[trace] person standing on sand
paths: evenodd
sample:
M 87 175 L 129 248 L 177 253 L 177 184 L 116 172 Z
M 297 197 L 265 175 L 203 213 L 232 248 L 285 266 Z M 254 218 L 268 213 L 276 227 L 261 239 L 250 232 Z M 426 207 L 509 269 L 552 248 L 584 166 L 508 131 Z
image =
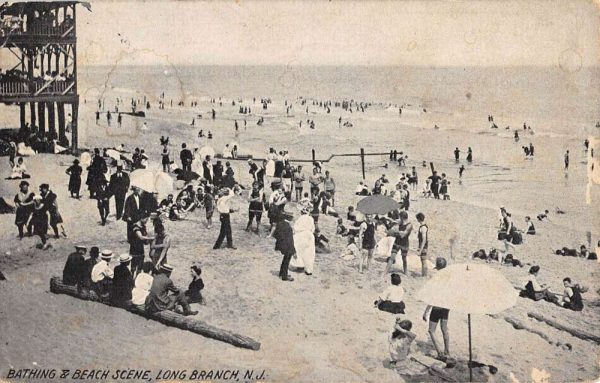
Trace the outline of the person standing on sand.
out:
M 109 187 L 110 195 L 114 196 L 116 208 L 116 219 L 119 220 L 121 219 L 123 213 L 123 209 L 127 192 L 129 188 L 130 182 L 128 174 L 123 172 L 123 168 L 122 165 L 117 165 L 116 171 L 110 178 Z
M 123 127 L 122 126 L 122 113 L 119 113 L 117 119 L 117 123 L 119 128 Z
M 423 315 L 423 320 L 429 322 L 429 332 L 432 342 L 440 360 L 447 360 L 450 354 L 449 347 L 449 338 L 448 325 L 449 309 L 428 305 Z M 441 322 L 441 329 L 443 337 L 444 347 L 444 352 L 441 351 L 438 341 L 436 340 L 435 333 L 438 322 Z M 436 258 L 436 269 L 441 270 L 445 268 L 447 263 L 444 258 Z
M 283 256 L 278 277 L 285 281 L 294 281 L 294 279 L 290 276 L 288 271 L 291 258 L 296 254 L 294 242 L 293 230 L 289 222 L 285 220 L 284 215 L 279 215 L 273 232 L 273 236 L 276 240 L 275 247 L 275 251 L 280 251 Z
M 467 162 L 471 163 L 473 159 L 472 151 L 471 147 L 468 147 L 467 158 Z
M 564 156 L 564 169 L 567 170 L 568 170 L 569 164 L 569 150 L 567 150 Z
M 111 126 L 111 122 L 112 118 L 110 111 L 107 111 L 107 117 L 106 115 L 107 120 L 107 124 L 109 128 Z
M 41 240 L 41 245 L 36 246 L 44 250 L 48 249 L 51 245 L 47 242 L 48 220 L 48 215 L 41 196 L 37 195 L 33 197 L 34 205 L 30 223 L 33 227 L 33 234 L 39 236 Z
M 441 179 L 438 175 L 437 171 L 433 171 L 432 176 L 431 176 L 427 178 L 431 181 L 430 186 L 431 192 L 432 192 L 435 199 L 439 199 L 440 198 L 439 194 L 439 187 L 440 179 Z
M 252 187 L 248 201 L 249 201 L 249 218 L 247 226 L 245 231 L 250 232 L 253 220 L 257 221 L 256 222 L 256 228 L 255 232 L 259 235 L 260 223 L 261 219 L 264 208 L 264 202 L 265 200 L 264 193 L 258 182 L 253 182 Z
M 167 144 L 164 144 L 163 147 L 161 154 L 161 160 L 163 172 L 168 173 L 169 173 L 170 162 L 170 151 Z
M 125 201 L 125 204 L 122 219 L 127 222 L 127 241 L 130 242 L 132 237 L 134 223 L 140 220 L 142 216 L 141 197 L 142 189 L 136 186 L 132 186 L 132 194 L 129 195 Z
M 69 179 L 68 190 L 72 198 L 80 199 L 80 198 L 81 176 L 83 169 L 79 164 L 79 160 L 75 159 L 70 167 L 66 169 L 66 174 L 69 175 Z
M 106 225 L 108 214 L 109 216 L 109 206 L 110 192 L 107 186 L 107 182 L 102 182 L 99 187 L 96 193 L 97 205 L 98 210 L 100 215 L 101 221 L 102 226 Z
M 133 275 L 136 276 L 141 270 L 144 260 L 145 254 L 144 249 L 144 245 L 154 239 L 154 237 L 148 235 L 146 226 L 149 216 L 144 214 L 138 221 L 133 224 L 131 238 L 129 242 L 130 246 L 129 254 L 132 256 L 131 265 L 131 270 Z
M 59 237 L 59 232 L 58 227 L 60 224 L 61 230 L 61 234 L 67 239 L 67 235 L 63 226 L 63 219 L 58 209 L 57 199 L 57 195 L 51 190 L 48 184 L 41 184 L 39 188 L 40 192 L 40 195 L 43 199 L 43 204 L 46 210 L 48 211 L 50 219 L 50 225 L 54 232 L 55 238 L 58 239 Z
M 193 157 L 192 152 L 188 149 L 186 144 L 182 142 L 182 149 L 180 152 L 180 158 L 182 165 L 182 170 L 185 171 L 189 172 L 192 170 L 191 167 L 193 159 Z
M 221 225 L 219 235 L 213 247 L 213 250 L 220 249 L 224 240 L 227 239 L 227 248 L 234 250 L 238 249 L 233 245 L 232 233 L 230 219 L 230 213 L 234 211 L 230 206 L 230 201 L 235 195 L 232 189 L 224 188 L 219 191 L 219 196 L 216 203 L 217 209 L 220 215 L 220 219 Z
M 397 225 L 397 229 L 389 229 L 386 235 L 396 237 L 392 249 L 392 253 L 387 263 L 386 272 L 390 271 L 395 263 L 398 251 L 401 253 L 404 274 L 407 275 L 407 258 L 409 246 L 409 237 L 412 230 L 412 224 L 408 220 L 408 213 L 405 211 L 400 211 L 399 216 L 400 220 Z
M 330 177 L 330 173 L 327 169 L 325 172 L 325 176 L 323 179 L 323 183 L 325 192 L 329 194 L 331 198 L 331 207 L 335 206 L 335 192 L 336 188 L 335 181 Z
M 457 146 L 454 151 L 454 153 L 455 161 L 458 162 L 460 158 L 460 151 Z
M 428 246 L 428 227 L 425 221 L 425 217 L 423 213 L 417 213 L 416 218 L 419 223 L 419 227 L 417 232 L 418 236 L 418 253 L 421 261 L 422 273 L 422 277 L 426 277 L 428 272 L 427 264 L 428 254 L 427 256 Z
M 30 220 L 33 211 L 34 199 L 34 193 L 29 191 L 29 183 L 26 181 L 21 181 L 19 185 L 19 192 L 14 196 L 15 210 L 15 225 L 17 226 L 19 234 L 19 239 L 22 239 L 24 235 L 24 228 L 27 224 L 28 235 L 32 235 L 33 224 Z
M 359 263 L 359 271 L 362 275 L 363 271 L 363 266 L 365 262 L 365 258 L 367 260 L 366 265 L 366 269 L 370 269 L 374 251 L 376 244 L 375 235 L 376 229 L 376 225 L 372 218 L 372 214 L 367 214 L 365 217 L 365 221 L 363 221 L 359 228 L 359 242 L 361 245 L 362 252 L 361 257 Z

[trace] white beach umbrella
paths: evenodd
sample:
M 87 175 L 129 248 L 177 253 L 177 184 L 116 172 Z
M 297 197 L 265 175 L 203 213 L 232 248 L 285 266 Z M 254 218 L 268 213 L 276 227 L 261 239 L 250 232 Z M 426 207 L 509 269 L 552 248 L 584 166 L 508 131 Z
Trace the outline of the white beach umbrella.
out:
M 140 169 L 133 171 L 130 175 L 130 185 L 133 187 L 137 187 L 147 192 L 151 193 L 155 191 L 155 172 L 149 169 Z
M 198 152 L 201 158 L 201 160 L 205 159 L 208 154 L 211 158 L 214 158 L 216 152 L 215 151 L 213 148 L 207 145 L 200 148 Z
M 472 373 L 471 364 L 472 358 L 471 335 L 471 314 L 496 314 L 510 308 L 516 304 L 518 294 L 511 284 L 500 272 L 485 265 L 475 264 L 454 264 L 440 271 L 430 279 L 417 294 L 418 299 L 430 305 L 449 309 L 467 314 L 468 318 L 469 350 L 469 361 L 470 377 L 472 381 Z
M 161 171 L 157 171 L 155 177 L 155 190 L 161 197 L 169 194 L 173 192 L 174 188 L 174 183 L 173 179 L 170 175 L 166 173 Z
M 121 159 L 121 153 L 113 149 L 107 149 L 106 152 L 107 155 L 112 158 L 118 161 L 119 160 Z

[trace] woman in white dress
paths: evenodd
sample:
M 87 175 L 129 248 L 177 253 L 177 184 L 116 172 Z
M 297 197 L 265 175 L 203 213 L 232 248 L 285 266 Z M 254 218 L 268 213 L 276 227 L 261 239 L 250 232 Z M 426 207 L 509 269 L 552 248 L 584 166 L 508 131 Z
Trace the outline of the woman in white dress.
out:
M 312 275 L 316 251 L 315 246 L 314 232 L 315 230 L 314 220 L 310 214 L 310 208 L 304 208 L 301 210 L 301 214 L 294 225 L 294 245 L 296 249 L 296 255 L 291 259 L 290 266 L 297 268 L 304 268 L 305 274 Z

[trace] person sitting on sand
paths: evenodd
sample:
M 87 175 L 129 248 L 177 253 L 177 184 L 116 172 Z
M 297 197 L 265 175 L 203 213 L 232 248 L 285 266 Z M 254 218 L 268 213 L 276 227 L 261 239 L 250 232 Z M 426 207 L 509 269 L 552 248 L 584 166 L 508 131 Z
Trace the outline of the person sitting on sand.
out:
M 360 181 L 355 190 L 355 194 L 357 195 L 366 196 L 370 194 L 367 186 L 361 181 Z
M 432 197 L 431 184 L 431 179 L 426 179 L 426 184 L 425 184 L 422 192 L 422 196 L 425 198 L 430 198 Z
M 109 293 L 112 283 L 112 279 L 114 275 L 113 269 L 109 266 L 109 262 L 111 261 L 113 253 L 109 250 L 103 250 L 101 254 L 101 258 L 100 262 L 96 263 L 93 268 L 91 272 L 92 289 L 101 297 L 106 297 Z
M 540 270 L 540 267 L 536 265 L 530 267 L 529 272 L 528 278 L 524 286 L 524 291 L 522 291 L 520 295 L 527 298 L 537 301 L 544 299 L 549 302 L 558 303 L 558 299 L 555 294 L 551 293 L 548 287 L 542 284 L 537 281 L 537 276 Z
M 562 307 L 575 311 L 582 311 L 584 306 L 581 293 L 586 291 L 577 284 L 573 284 L 571 278 L 567 277 L 563 279 L 563 284 L 565 288 L 563 295 L 562 301 L 561 303 Z
M 523 267 L 523 265 L 521 261 L 515 258 L 514 258 L 512 254 L 508 254 L 504 257 L 503 264 L 503 265 L 517 267 Z
M 201 275 L 202 271 L 200 266 L 196 264 L 193 264 L 190 269 L 192 280 L 184 294 L 187 298 L 189 303 L 198 303 L 204 305 L 206 304 L 202 296 L 201 292 L 204 288 L 204 284 Z
M 348 235 L 348 242 L 346 247 L 342 253 L 340 254 L 340 258 L 344 259 L 345 260 L 352 260 L 356 257 L 357 257 L 361 256 L 361 252 L 357 245 L 356 244 L 356 236 L 354 235 Z
M 16 162 L 14 166 L 12 168 L 12 172 L 10 176 L 5 179 L 27 179 L 31 177 L 27 172 L 27 168 L 24 163 L 23 157 L 19 157 Z
M 400 316 L 396 320 L 393 331 L 389 338 L 390 366 L 401 369 L 402 371 L 406 371 L 405 365 L 409 360 L 410 349 L 412 342 L 416 339 L 416 335 L 410 331 L 412 328 L 412 322 L 409 320 L 403 320 Z
M 198 312 L 191 310 L 188 300 L 184 293 L 176 287 L 170 277 L 173 267 L 166 263 L 161 265 L 160 269 L 157 275 L 154 276 L 150 290 L 145 302 L 146 311 L 150 314 L 166 310 L 177 311 L 178 307 L 182 306 L 182 314 L 186 316 L 190 316 L 198 314 Z
M 169 212 L 174 203 L 174 196 L 173 194 L 169 194 L 166 198 L 161 201 L 159 205 L 159 211 L 165 214 Z
M 529 235 L 535 235 L 536 233 L 536 231 L 532 221 L 531 222 L 531 218 L 528 216 L 526 216 L 525 219 L 527 227 L 526 232 Z
M 142 266 L 142 270 L 135 279 L 134 286 L 131 299 L 133 304 L 140 306 L 144 305 L 147 297 L 150 291 L 152 285 L 153 277 L 151 274 L 154 269 L 154 264 L 149 261 L 145 261 Z
M 545 210 L 544 213 L 539 214 L 538 213 L 537 218 L 539 221 L 543 221 L 545 219 L 547 220 L 548 218 L 549 210 Z
M 329 244 L 329 239 L 322 234 L 321 233 L 318 228 L 317 228 L 314 233 L 315 251 L 320 254 L 330 254 L 331 250 Z
M 388 286 L 374 303 L 374 304 L 379 310 L 395 314 L 405 314 L 405 303 L 402 301 L 405 293 L 403 288 L 401 286 L 401 278 L 399 274 L 393 273 L 391 276 L 391 286 Z

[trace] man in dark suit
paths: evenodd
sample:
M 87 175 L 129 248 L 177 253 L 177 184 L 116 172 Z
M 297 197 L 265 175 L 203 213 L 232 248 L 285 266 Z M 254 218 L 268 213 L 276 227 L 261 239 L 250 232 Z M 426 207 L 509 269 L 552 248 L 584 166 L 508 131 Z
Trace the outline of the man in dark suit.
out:
M 63 270 L 63 278 L 62 280 L 64 284 L 73 286 L 76 285 L 80 286 L 85 277 L 86 268 L 84 255 L 88 249 L 84 246 L 77 245 L 75 247 L 76 251 L 68 256 L 68 257 Z
M 166 310 L 170 310 L 174 311 L 178 305 L 181 305 L 183 309 L 183 316 L 195 315 L 199 312 L 191 310 L 188 300 L 183 291 L 182 291 L 176 287 L 170 277 L 173 267 L 165 263 L 160 266 L 160 273 L 154 276 L 150 291 L 145 302 L 146 309 L 149 313 L 153 313 Z
M 115 197 L 116 211 L 116 216 L 117 220 L 121 219 L 123 212 L 124 203 L 127 192 L 129 190 L 130 182 L 128 174 L 124 172 L 121 165 L 117 165 L 117 172 L 111 175 L 108 188 L 111 194 Z
M 120 264 L 114 268 L 114 273 L 112 287 L 110 294 L 110 299 L 113 304 L 119 306 L 132 299 L 132 291 L 134 287 L 134 279 L 130 270 L 129 269 L 129 265 L 132 259 L 131 255 L 127 254 L 121 254 L 119 260 Z
M 133 232 L 133 227 L 134 223 L 139 221 L 143 217 L 142 201 L 141 199 L 142 189 L 134 186 L 132 187 L 133 193 L 129 195 L 125 201 L 124 211 L 123 214 L 122 219 L 127 222 L 127 239 L 129 243 Z
M 180 158 L 182 165 L 183 172 L 184 171 L 191 171 L 191 165 L 193 160 L 193 156 L 192 153 L 187 147 L 185 143 L 182 144 L 182 149 L 180 153 Z

